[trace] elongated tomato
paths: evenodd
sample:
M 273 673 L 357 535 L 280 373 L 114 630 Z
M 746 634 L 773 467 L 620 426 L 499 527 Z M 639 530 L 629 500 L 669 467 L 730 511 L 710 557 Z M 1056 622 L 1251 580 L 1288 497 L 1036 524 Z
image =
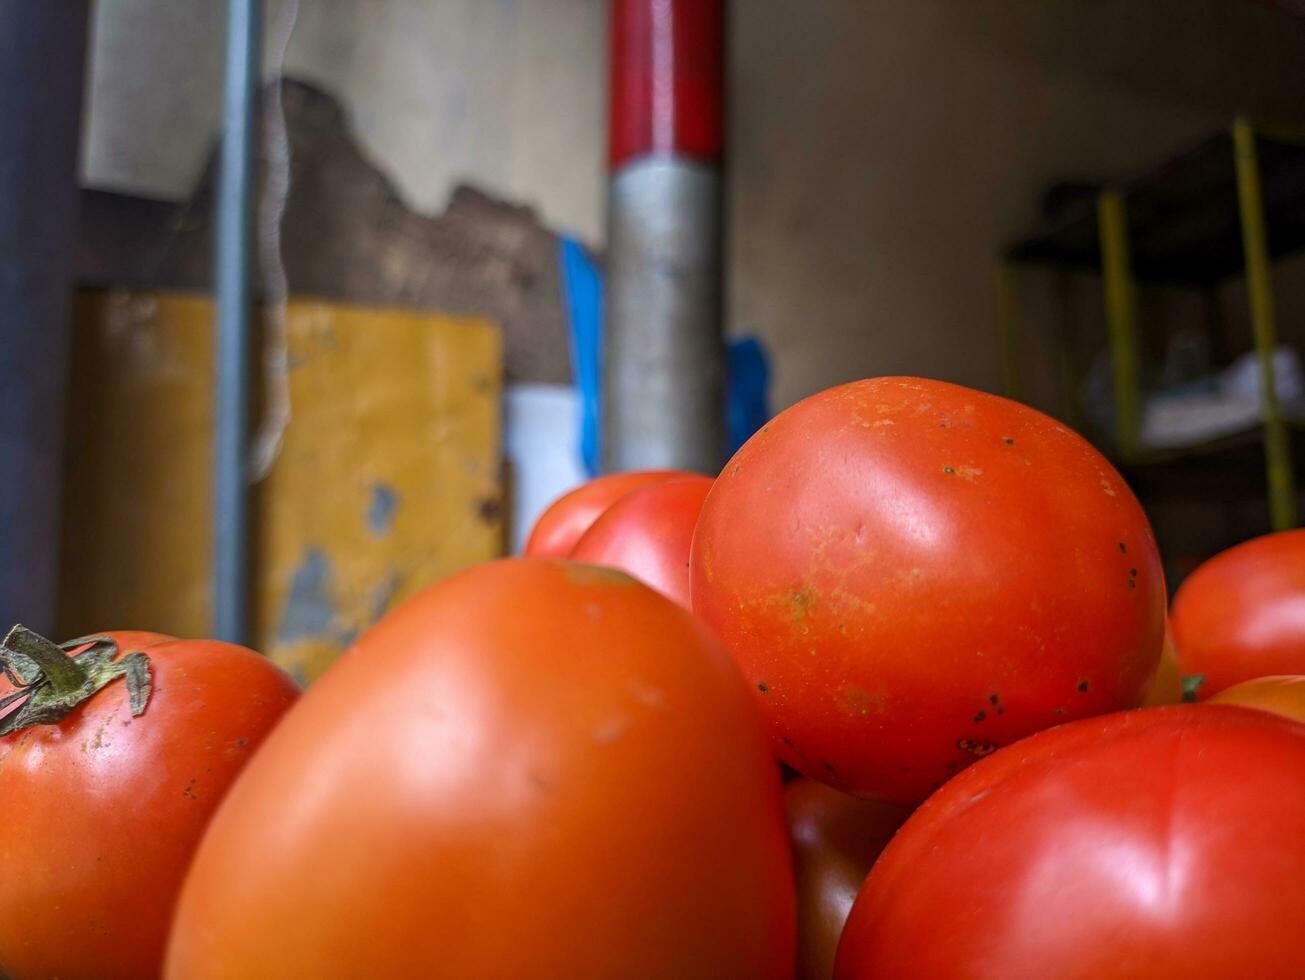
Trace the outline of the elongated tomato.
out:
M 518 558 L 479 566 L 429 588 L 386 617 L 318 681 L 269 741 L 213 823 L 188 878 L 175 924 L 167 971 L 170 980 L 284 980 L 585 977 L 786 978 L 793 972 L 793 888 L 778 775 L 750 699 L 730 657 L 691 614 L 620 572 L 572 563 Z

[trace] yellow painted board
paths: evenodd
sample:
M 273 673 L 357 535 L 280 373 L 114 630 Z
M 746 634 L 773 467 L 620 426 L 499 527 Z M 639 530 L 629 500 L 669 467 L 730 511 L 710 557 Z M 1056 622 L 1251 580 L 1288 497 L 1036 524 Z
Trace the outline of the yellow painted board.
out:
M 255 645 L 305 682 L 313 680 L 364 629 L 395 604 L 444 575 L 503 553 L 501 435 L 501 336 L 490 322 L 477 318 L 292 299 L 284 312 L 290 418 L 268 473 L 254 485 L 253 614 Z M 211 619 L 211 545 L 213 305 L 209 298 L 176 294 L 88 291 L 78 295 L 74 328 L 59 627 L 64 636 L 115 628 L 151 629 L 183 636 L 206 635 Z

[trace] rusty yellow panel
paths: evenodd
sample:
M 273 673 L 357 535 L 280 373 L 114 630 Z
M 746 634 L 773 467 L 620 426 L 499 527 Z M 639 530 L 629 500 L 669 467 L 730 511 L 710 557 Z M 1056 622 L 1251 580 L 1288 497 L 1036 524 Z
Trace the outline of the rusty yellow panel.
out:
M 288 420 L 269 471 L 255 486 L 254 596 L 256 645 L 305 681 L 313 679 L 364 629 L 393 604 L 449 572 L 502 553 L 500 434 L 501 341 L 497 329 L 480 319 L 294 300 L 287 307 L 284 387 L 264 390 L 264 404 L 275 405 L 278 391 L 288 391 Z M 205 298 L 168 294 L 85 292 L 77 299 L 60 616 L 65 636 L 105 628 L 144 628 L 190 636 L 208 632 L 211 612 L 212 303 Z

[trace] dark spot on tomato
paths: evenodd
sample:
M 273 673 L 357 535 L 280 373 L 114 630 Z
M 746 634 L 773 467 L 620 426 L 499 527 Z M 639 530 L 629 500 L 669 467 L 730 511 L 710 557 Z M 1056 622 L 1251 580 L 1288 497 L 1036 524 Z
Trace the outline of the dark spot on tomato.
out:
M 782 742 L 788 747 L 792 749 L 796 748 L 794 743 L 786 736 L 782 736 Z
M 841 623 L 837 624 L 838 633 L 845 635 L 846 633 L 846 628 L 845 624 Z
M 945 763 L 945 767 L 948 771 L 955 772 L 958 767 L 958 762 L 950 761 Z
M 995 706 L 999 703 L 999 695 L 995 693 L 990 694 L 988 699 L 990 703 Z
M 998 747 L 994 742 L 964 738 L 960 738 L 956 744 L 957 748 L 970 753 L 978 757 L 982 757 L 992 753 Z
M 1004 714 L 1004 708 L 999 706 L 996 708 L 996 712 L 999 716 Z
M 835 772 L 835 768 L 830 762 L 825 761 L 822 762 L 823 768 L 827 771 L 831 773 Z
M 1053 709 L 1054 713 L 1059 714 L 1065 714 L 1067 710 L 1065 706 L 1058 706 Z
M 911 767 L 902 767 L 901 772 L 904 773 L 910 773 L 911 771 Z
M 248 745 L 248 738 L 240 738 L 235 741 L 235 745 L 239 747 L 244 747 Z
M 1129 590 L 1136 590 L 1136 579 L 1130 578 L 1127 583 Z
M 1004 437 L 1003 442 L 1007 445 L 1015 445 L 1015 440 L 1010 437 Z
M 1130 577 L 1134 577 L 1135 578 L 1138 574 L 1138 568 L 1130 568 L 1129 573 Z
M 1089 689 L 1089 681 L 1086 679 L 1081 679 L 1077 685 L 1077 690 L 1081 693 L 1086 693 Z
M 769 689 L 767 684 L 764 682 L 758 682 L 758 689 L 763 695 L 767 693 Z
M 1126 543 L 1122 542 L 1118 542 L 1119 549 L 1121 553 L 1127 553 Z
M 954 475 L 955 471 L 953 467 L 949 466 L 944 466 L 944 473 L 950 475 Z
M 976 724 L 985 720 L 987 716 L 986 711 L 980 709 L 976 714 L 973 719 Z
M 940 428 L 947 428 L 949 424 L 947 420 L 945 419 L 939 421 L 938 426 Z

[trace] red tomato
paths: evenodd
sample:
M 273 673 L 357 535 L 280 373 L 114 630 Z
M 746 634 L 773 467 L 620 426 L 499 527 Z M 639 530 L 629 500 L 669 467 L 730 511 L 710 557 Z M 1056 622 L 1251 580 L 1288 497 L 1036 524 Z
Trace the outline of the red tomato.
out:
M 568 557 L 581 536 L 604 511 L 622 497 L 635 490 L 669 480 L 697 475 L 685 471 L 665 470 L 661 471 L 640 471 L 602 476 L 583 484 L 554 501 L 537 520 L 524 547 L 524 556 L 560 558 Z
M 1305 723 L 1305 675 L 1275 675 L 1243 682 L 1227 688 L 1210 698 L 1209 703 L 1233 704 L 1277 714 Z
M 1240 707 L 1183 705 L 1120 713 L 1057 727 L 999 752 L 949 783 L 917 810 L 882 854 L 856 900 L 838 952 L 838 979 L 948 980 L 952 978 L 1197 980 L 1201 978 L 1295 978 L 1305 958 L 1305 725 Z
M 1305 673 L 1305 529 L 1270 534 L 1233 547 L 1202 564 L 1182 584 L 1175 595 L 1171 617 L 1178 662 L 1184 674 L 1205 678 L 1195 692 L 1200 700 L 1241 681 L 1269 675 Z
M 159 975 L 171 915 L 185 872 L 207 822 L 245 762 L 298 694 L 293 682 L 266 659 L 242 647 L 214 641 L 179 641 L 150 634 L 115 632 L 119 657 L 143 648 L 150 661 L 153 688 L 142 715 L 131 715 L 126 680 L 113 680 L 57 723 L 34 726 L 0 738 L 0 800 L 4 800 L 0 850 L 5 885 L 0 890 L 0 974 L 14 980 L 135 980 Z
M 570 555 L 573 560 L 616 568 L 626 572 L 685 607 L 690 608 L 689 581 L 689 553 L 695 526 L 704 501 L 714 481 L 707 477 L 689 477 L 660 483 L 628 494 L 605 511 L 583 535 Z
M 1137 500 L 1102 455 L 1056 421 L 1017 403 L 947 383 L 886 377 L 832 388 L 787 409 L 747 442 L 724 469 L 703 507 L 691 554 L 693 608 L 713 627 L 738 660 L 766 714 L 779 757 L 807 774 L 857 795 L 904 801 L 917 800 L 975 759 L 1032 732 L 1064 721 L 1139 704 L 1157 664 L 1164 631 L 1165 585 L 1153 535 Z
M 798 968 L 796 980 L 828 980 L 832 977 L 836 950 L 843 927 L 857 894 L 876 858 L 911 812 L 908 806 L 857 799 L 811 779 L 801 778 L 785 785 L 785 799 L 793 848 L 798 904 Z
M 794 950 L 793 887 L 778 775 L 749 696 L 730 657 L 694 616 L 620 572 L 577 564 L 518 558 L 481 565 L 429 588 L 386 617 L 306 693 L 242 778 L 203 842 L 179 903 L 166 975 L 174 980 L 289 978 L 458 978 L 623 977 L 791 977 Z

